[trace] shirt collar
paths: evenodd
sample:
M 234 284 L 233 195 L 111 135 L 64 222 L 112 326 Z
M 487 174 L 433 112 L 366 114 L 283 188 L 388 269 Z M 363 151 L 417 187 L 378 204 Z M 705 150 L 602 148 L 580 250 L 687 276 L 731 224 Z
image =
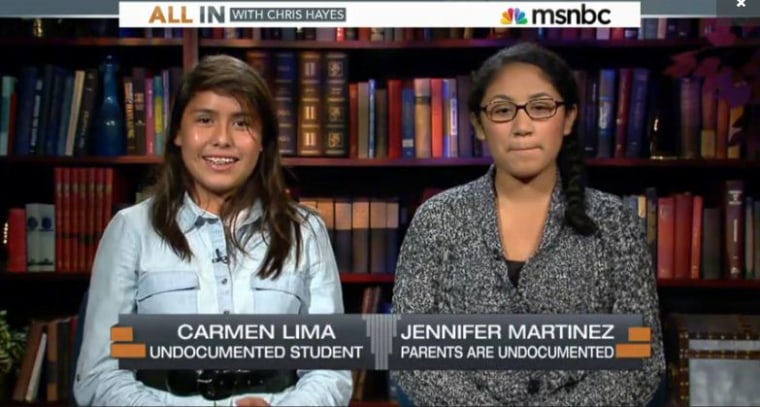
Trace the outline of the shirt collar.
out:
M 480 204 L 477 210 L 481 217 L 481 224 L 486 245 L 496 253 L 500 255 L 504 252 L 500 238 L 495 185 L 495 165 L 492 164 L 484 175 L 475 181 L 474 187 L 474 197 Z M 541 250 L 554 241 L 562 227 L 564 220 L 564 213 L 566 204 L 562 186 L 562 178 L 557 170 L 557 181 L 552 192 L 548 214 L 540 244 L 537 251 Z
M 181 230 L 186 233 L 198 225 L 200 219 L 212 222 L 220 220 L 218 216 L 209 212 L 197 205 L 188 192 L 185 192 L 183 199 L 183 204 L 179 212 L 177 217 Z M 251 224 L 260 219 L 263 215 L 263 208 L 258 198 L 251 207 L 243 210 L 237 218 L 237 224 L 232 226 L 234 230 L 239 230 L 243 227 Z

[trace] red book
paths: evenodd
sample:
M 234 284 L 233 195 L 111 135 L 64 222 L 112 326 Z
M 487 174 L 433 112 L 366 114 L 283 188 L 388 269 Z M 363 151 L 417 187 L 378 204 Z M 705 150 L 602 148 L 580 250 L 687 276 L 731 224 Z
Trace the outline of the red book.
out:
M 431 146 L 432 158 L 444 158 L 444 112 L 443 89 L 443 78 L 431 78 L 430 81 L 431 103 Z
M 8 256 L 7 271 L 12 272 L 24 272 L 28 271 L 27 262 L 26 213 L 24 208 L 9 208 L 8 225 L 8 243 L 7 241 Z
M 744 238 L 745 214 L 743 205 L 745 191 L 744 182 L 740 180 L 729 180 L 725 182 L 724 216 L 725 244 L 727 278 L 738 279 L 744 275 Z
M 625 157 L 625 149 L 627 141 L 627 134 L 629 119 L 629 115 L 631 95 L 631 91 L 633 79 L 633 70 L 630 68 L 619 68 L 619 78 L 616 119 L 615 138 L 616 136 L 615 144 L 614 157 L 619 158 Z
M 678 279 L 688 279 L 690 275 L 691 251 L 692 238 L 693 208 L 692 196 L 689 193 L 675 194 L 675 213 L 674 254 L 674 276 Z
M 387 82 L 388 96 L 388 159 L 400 159 L 402 156 L 402 138 L 403 130 L 402 107 L 402 96 L 403 82 L 399 79 L 389 79 Z
M 703 197 L 698 195 L 693 197 L 692 215 L 692 231 L 691 250 L 690 275 L 691 279 L 701 279 L 701 273 L 702 255 L 703 217 L 704 201 Z

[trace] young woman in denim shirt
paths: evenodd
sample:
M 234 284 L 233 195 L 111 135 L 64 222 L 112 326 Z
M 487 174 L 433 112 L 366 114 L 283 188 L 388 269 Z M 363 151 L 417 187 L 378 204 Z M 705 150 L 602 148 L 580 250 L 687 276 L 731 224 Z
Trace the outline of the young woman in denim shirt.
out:
M 226 389 L 231 397 L 212 401 L 197 391 L 198 375 L 214 378 L 216 371 L 120 371 L 116 360 L 109 357 L 110 329 L 122 313 L 157 314 L 318 314 L 343 313 L 341 283 L 325 225 L 319 216 L 294 202 L 287 193 L 278 146 L 278 124 L 274 102 L 263 78 L 244 62 L 228 56 L 208 56 L 183 78 L 171 114 L 163 167 L 150 198 L 115 214 L 101 239 L 93 267 L 81 349 L 75 377 L 74 394 L 79 405 L 229 405 L 264 406 L 268 405 L 329 406 L 348 405 L 352 391 L 351 372 L 320 370 L 283 372 L 266 370 L 266 366 L 251 366 L 251 371 L 237 373 L 240 381 L 259 382 L 257 386 Z

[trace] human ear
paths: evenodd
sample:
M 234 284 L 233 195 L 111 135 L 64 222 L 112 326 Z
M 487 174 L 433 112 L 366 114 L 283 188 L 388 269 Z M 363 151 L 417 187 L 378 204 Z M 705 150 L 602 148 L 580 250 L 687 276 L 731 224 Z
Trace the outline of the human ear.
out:
M 564 120 L 563 131 L 563 137 L 571 134 L 574 124 L 577 118 L 578 110 L 577 106 L 574 105 L 569 108 L 567 108 Z
M 181 136 L 182 132 L 181 128 L 177 130 L 174 137 L 173 142 L 176 146 L 181 147 L 182 143 Z
M 470 120 L 472 127 L 475 132 L 475 135 L 478 140 L 485 141 L 485 133 L 482 124 L 477 115 L 476 115 L 472 113 L 470 115 Z

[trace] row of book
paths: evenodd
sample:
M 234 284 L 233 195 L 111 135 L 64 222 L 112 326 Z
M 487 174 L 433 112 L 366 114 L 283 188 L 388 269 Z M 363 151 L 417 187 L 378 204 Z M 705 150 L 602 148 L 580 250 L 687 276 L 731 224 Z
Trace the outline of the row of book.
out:
M 585 28 L 544 27 L 515 28 L 511 27 L 489 28 L 408 28 L 330 27 L 318 28 L 254 27 L 250 28 L 224 27 L 198 28 L 201 39 L 237 39 L 294 41 L 301 40 L 332 41 L 422 41 L 454 39 L 516 38 L 534 40 L 612 40 L 635 39 L 643 40 L 684 38 L 695 39 L 709 32 L 718 23 L 736 24 L 729 19 L 661 18 L 643 18 L 640 27 L 620 28 L 591 27 Z M 35 22 L 28 19 L 7 18 L 2 20 L 6 30 L 0 31 L 0 36 L 16 37 L 25 32 L 45 37 L 96 37 L 149 38 L 182 38 L 184 28 L 120 28 L 116 19 L 87 20 L 75 19 L 39 19 Z M 737 27 L 742 37 L 757 37 L 758 31 L 755 27 L 745 24 Z M 31 28 L 35 23 L 39 26 L 35 31 Z
M 275 94 L 280 123 L 280 145 L 282 154 L 290 156 L 348 156 L 354 158 L 445 158 L 490 156 L 487 146 L 475 137 L 470 121 L 466 103 L 471 87 L 471 76 L 373 79 L 347 83 L 348 62 L 346 53 L 309 51 L 293 52 L 270 52 L 258 50 L 247 52 L 246 60 L 267 78 Z M 745 106 L 731 107 L 726 99 L 721 98 L 700 78 L 669 79 L 641 66 L 574 71 L 581 94 L 581 109 L 578 126 L 586 157 L 609 158 L 679 157 L 684 158 L 751 158 L 760 155 L 756 146 L 728 142 L 735 133 L 752 124 L 752 120 L 736 121 L 745 113 Z
M 343 273 L 369 273 L 373 274 L 394 273 L 402 231 L 408 221 L 407 208 L 394 199 L 374 199 L 363 197 L 337 198 L 321 197 L 300 197 L 300 203 L 314 209 L 325 223 L 329 233 L 339 270 Z
M 131 203 L 132 199 L 124 195 L 125 189 L 114 180 L 114 169 L 98 167 L 82 168 L 59 167 L 54 169 L 54 202 L 28 203 L 23 207 L 9 208 L 8 223 L 8 263 L 6 269 L 11 272 L 81 272 L 90 270 L 100 238 L 115 210 L 125 203 Z
M 744 278 L 755 279 L 760 277 L 760 244 L 760 199 L 747 195 L 744 180 L 723 180 L 723 192 L 719 202 L 709 201 L 697 193 L 658 194 L 655 188 L 647 188 L 642 195 L 628 195 L 621 197 L 641 217 L 660 278 L 697 279 Z M 7 227 L 8 255 L 7 270 L 12 272 L 37 271 L 78 272 L 90 270 L 101 234 L 116 209 L 144 198 L 141 190 L 134 196 L 126 196 L 126 189 L 115 180 L 113 168 L 78 168 L 60 167 L 54 170 L 55 190 L 54 203 L 29 203 L 24 208 L 10 208 Z M 351 197 L 302 196 L 297 198 L 302 205 L 312 208 L 322 219 L 327 227 L 340 273 L 394 273 L 401 240 L 415 209 L 413 205 L 425 200 L 441 190 L 429 188 L 423 191 L 419 199 Z
M 11 396 L 12 400 L 21 403 L 36 403 L 40 401 L 58 403 L 65 401 L 72 397 L 71 390 L 73 385 L 72 371 L 76 362 L 73 357 L 74 353 L 76 333 L 80 318 L 76 315 L 50 319 L 34 319 L 30 321 L 26 334 L 26 345 L 24 355 L 20 363 L 16 379 Z
M 705 196 L 688 192 L 660 195 L 651 187 L 642 196 L 629 196 L 624 198 L 640 216 L 647 231 L 647 235 L 659 279 L 684 279 L 701 280 L 736 279 L 760 279 L 760 199 L 747 195 L 744 181 L 729 180 L 724 182 L 722 201 L 715 205 L 707 205 Z
M 728 99 L 717 97 L 716 91 L 708 88 L 709 83 L 701 78 L 691 77 L 672 79 L 656 76 L 651 70 L 644 68 L 607 68 L 594 72 L 576 70 L 575 74 L 582 97 L 578 126 L 586 157 L 607 158 L 637 158 L 652 157 L 726 159 L 754 158 L 760 155 L 760 151 L 750 143 L 734 142 L 733 137 L 740 131 L 753 131 L 751 126 L 757 124 L 750 113 L 751 105 L 731 106 Z M 739 121 L 744 116 L 745 120 Z
M 273 54 L 263 51 L 250 51 L 247 61 L 264 75 L 275 93 L 280 125 L 280 150 L 286 156 L 348 156 L 354 158 L 444 158 L 490 156 L 486 145 L 475 138 L 468 117 L 466 102 L 471 84 L 471 76 L 375 80 L 347 83 L 347 54 L 340 52 L 286 52 Z M 645 68 L 608 68 L 597 71 L 575 71 L 582 98 L 579 126 L 586 156 L 601 158 L 623 157 L 634 158 L 663 155 L 686 158 L 751 158 L 760 155 L 757 146 L 730 143 L 731 136 L 745 127 L 759 124 L 752 120 L 736 121 L 745 114 L 745 106 L 730 107 L 726 99 L 717 98 L 701 78 L 685 78 L 668 83 Z M 0 105 L 0 155 L 35 155 L 58 156 L 87 155 L 93 151 L 93 131 L 101 87 L 100 79 L 95 69 L 69 71 L 57 66 L 47 65 L 41 68 L 24 67 L 20 82 L 13 76 L 3 76 Z M 123 79 L 122 100 L 124 105 L 127 153 L 135 155 L 162 155 L 166 140 L 164 129 L 181 71 L 176 67 L 154 74 L 142 67 L 135 67 Z
M 55 194 L 53 203 L 29 203 L 24 206 L 9 209 L 7 230 L 8 238 L 8 259 L 6 270 L 12 272 L 85 272 L 90 270 L 100 238 L 113 213 L 122 206 L 144 199 L 143 191 L 137 191 L 134 198 L 125 194 L 126 190 L 114 177 L 114 169 L 98 167 L 77 168 L 57 167 L 54 171 Z M 340 272 L 347 273 L 394 273 L 402 229 L 409 219 L 407 209 L 394 199 L 300 197 L 300 203 L 315 210 L 326 224 Z
M 295 41 L 304 40 L 327 41 L 389 41 L 394 42 L 466 39 L 507 38 L 530 40 L 559 40 L 563 41 L 582 40 L 636 40 L 675 39 L 679 38 L 694 39 L 708 33 L 719 23 L 731 23 L 727 20 L 683 18 L 643 18 L 640 27 L 620 28 L 591 27 L 585 28 L 543 27 L 539 28 L 514 28 L 510 27 L 490 28 L 372 28 L 365 27 L 353 28 L 280 28 L 276 27 L 258 28 L 201 28 L 199 32 L 200 38 L 213 39 L 238 39 Z M 757 35 L 757 32 L 746 27 L 742 32 L 744 36 Z
M 48 64 L 41 66 L 22 66 L 19 76 L 2 75 L 0 107 L 0 156 L 14 155 L 75 156 L 97 154 L 98 115 L 105 94 L 103 79 L 96 68 L 71 70 L 61 66 Z M 122 103 L 124 115 L 123 121 L 125 130 L 124 154 L 162 154 L 165 143 L 164 128 L 169 119 L 170 109 L 182 72 L 180 66 L 153 72 L 143 67 L 134 67 L 128 74 L 123 76 L 116 95 Z

